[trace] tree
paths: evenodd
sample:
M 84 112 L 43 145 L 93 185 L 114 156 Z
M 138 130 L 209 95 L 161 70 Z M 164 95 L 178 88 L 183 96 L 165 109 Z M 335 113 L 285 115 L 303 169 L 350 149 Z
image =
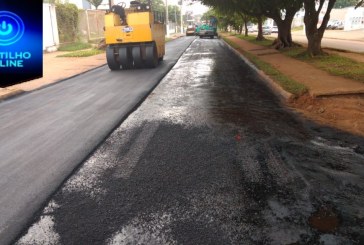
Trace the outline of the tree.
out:
M 78 9 L 76 5 L 67 3 L 65 4 L 56 4 L 56 15 L 58 26 L 59 37 L 61 42 L 72 42 L 76 40 L 77 39 L 78 29 Z
M 165 5 L 163 0 L 151 0 L 151 3 L 153 11 L 161 12 L 165 12 Z M 149 3 L 149 0 L 141 0 L 143 1 L 139 1 L 142 3 Z
M 359 2 L 356 0 L 337 0 L 334 6 L 334 8 L 343 8 L 353 6 L 354 6 Z
M 169 14 L 168 19 L 169 21 L 174 22 L 178 24 L 180 24 L 180 8 L 178 6 L 174 5 L 168 5 L 168 16 Z
M 327 2 L 324 0 L 304 0 L 304 4 L 305 12 L 304 21 L 306 29 L 306 35 L 308 42 L 307 52 L 311 56 L 323 55 L 323 52 L 321 46 L 321 41 L 328 23 L 330 16 L 331 11 L 335 4 L 336 0 L 330 0 Z M 319 18 L 320 14 L 324 14 L 321 25 L 318 28 Z M 327 5 L 325 12 L 324 5 Z
M 293 20 L 297 11 L 303 7 L 303 0 L 259 0 L 260 8 L 265 16 L 274 20 L 277 25 L 278 29 L 278 37 L 275 43 L 276 48 L 280 48 L 289 47 L 293 46 L 293 42 L 291 32 L 291 28 Z
M 262 24 L 265 16 L 273 19 L 276 23 L 278 27 L 278 38 L 276 44 L 277 48 L 285 47 L 289 47 L 293 45 L 291 33 L 291 27 L 293 19 L 297 11 L 302 8 L 303 4 L 303 0 L 242 0 L 238 1 L 234 0 L 228 0 L 224 1 L 220 0 L 201 0 L 205 4 L 239 13 L 239 14 L 248 15 L 257 19 L 258 23 L 258 33 L 257 40 L 265 39 L 262 34 Z
M 263 12 L 262 12 L 260 7 L 261 7 L 256 0 L 239 0 L 241 1 L 233 0 L 201 0 L 204 4 L 208 5 L 217 9 L 220 11 L 230 15 L 233 16 L 236 14 L 243 14 L 248 15 L 257 19 L 258 25 L 258 34 L 256 39 L 259 40 L 264 40 L 263 34 L 262 34 Z
M 101 4 L 103 1 L 104 0 L 88 0 L 86 1 L 93 5 L 97 10 L 98 8 Z
M 227 30 L 230 25 L 232 27 L 241 34 L 245 24 L 243 19 L 242 16 L 237 13 L 231 14 L 232 13 L 227 13 L 218 9 L 219 8 L 213 8 L 204 13 L 201 19 L 202 20 L 204 20 L 209 21 L 211 16 L 217 17 L 218 21 L 218 26 L 220 29 Z
M 359 1 L 355 7 L 356 8 L 357 8 L 364 5 L 364 0 L 360 0 L 362 1 Z

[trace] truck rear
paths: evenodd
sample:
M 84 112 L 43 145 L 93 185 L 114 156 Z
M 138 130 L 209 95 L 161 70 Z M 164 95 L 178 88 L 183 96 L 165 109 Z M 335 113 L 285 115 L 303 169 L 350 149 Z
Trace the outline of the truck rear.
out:
M 215 35 L 216 37 L 218 36 L 217 31 L 217 21 L 216 17 L 212 16 L 211 16 L 208 22 L 199 27 L 199 29 L 198 34 L 200 38 L 207 37 L 211 37 L 209 38 L 213 39 Z

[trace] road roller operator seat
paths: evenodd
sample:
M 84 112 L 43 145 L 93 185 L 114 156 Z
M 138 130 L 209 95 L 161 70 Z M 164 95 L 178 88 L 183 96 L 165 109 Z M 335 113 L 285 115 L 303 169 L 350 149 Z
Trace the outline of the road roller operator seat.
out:
M 115 12 L 114 13 L 119 15 L 120 16 L 120 20 L 123 25 L 124 25 L 128 24 L 126 22 L 126 16 L 124 7 L 123 7 L 119 5 L 113 5 L 111 8 L 111 12 Z

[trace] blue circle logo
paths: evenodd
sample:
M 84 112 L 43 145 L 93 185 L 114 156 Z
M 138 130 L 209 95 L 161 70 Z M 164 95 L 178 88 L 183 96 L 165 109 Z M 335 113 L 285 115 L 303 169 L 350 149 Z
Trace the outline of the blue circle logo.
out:
M 24 33 L 25 28 L 22 19 L 17 15 L 11 12 L 7 11 L 0 11 L 0 46 L 7 46 L 15 43 L 20 40 Z

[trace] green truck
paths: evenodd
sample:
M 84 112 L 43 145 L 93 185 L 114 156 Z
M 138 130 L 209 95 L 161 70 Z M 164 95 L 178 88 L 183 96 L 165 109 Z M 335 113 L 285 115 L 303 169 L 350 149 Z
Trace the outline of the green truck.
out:
M 216 37 L 218 36 L 217 31 L 217 18 L 213 16 L 211 16 L 208 22 L 204 24 L 197 27 L 196 28 L 195 32 L 200 38 L 209 37 L 212 39 L 213 39 L 215 35 Z

